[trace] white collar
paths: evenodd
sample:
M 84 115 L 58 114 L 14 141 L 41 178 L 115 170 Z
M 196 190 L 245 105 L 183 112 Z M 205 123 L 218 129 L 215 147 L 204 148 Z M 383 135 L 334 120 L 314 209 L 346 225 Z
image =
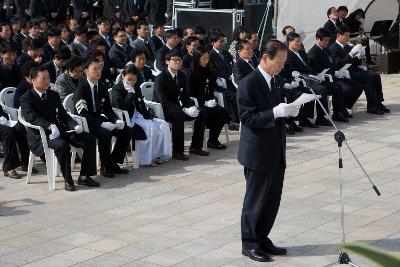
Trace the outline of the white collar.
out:
M 260 66 L 259 64 L 258 69 L 261 73 L 265 79 L 268 85 L 270 90 L 271 90 L 271 82 L 272 76 L 270 75 L 260 67 Z
M 333 19 L 328 19 L 333 23 L 336 27 L 336 21 L 331 20 Z
M 56 72 L 60 69 L 54 61 L 53 59 L 53 64 L 55 67 Z
M 168 67 L 168 71 L 174 80 L 175 76 L 179 73 L 174 74 L 176 73 L 173 73 Z
M 317 44 L 319 43 L 314 43 L 322 50 L 324 49 L 319 45 Z
M 218 54 L 222 52 L 223 51 L 220 51 L 217 49 L 213 47 L 214 51 Z
M 95 85 L 96 84 L 94 84 L 86 78 L 87 81 L 91 89 L 92 90 Z
M 148 38 L 147 40 L 143 39 L 142 38 L 138 36 L 137 39 L 145 43 L 148 42 Z
M 166 42 L 165 45 L 169 50 L 172 50 L 174 48 L 171 48 Z
M 46 92 L 43 92 L 43 93 L 34 88 L 33 88 L 35 91 L 39 96 L 41 99 L 41 96 Z
M 336 42 L 340 47 L 344 49 L 344 45 L 340 43 L 340 42 L 336 40 Z

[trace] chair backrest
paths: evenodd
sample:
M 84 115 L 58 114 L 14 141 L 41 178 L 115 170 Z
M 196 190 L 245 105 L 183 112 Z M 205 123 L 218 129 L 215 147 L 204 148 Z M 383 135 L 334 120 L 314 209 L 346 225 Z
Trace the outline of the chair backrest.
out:
M 14 96 L 16 89 L 15 87 L 7 87 L 3 89 L 2 89 L 0 93 L 0 99 L 1 103 L 0 104 L 3 106 L 11 107 L 12 109 L 14 106 L 14 102 L 13 104 L 14 98 Z
M 152 101 L 153 99 L 154 86 L 154 82 L 145 82 L 140 85 L 141 91 L 143 95 L 144 99 L 149 100 L 147 101 Z
M 117 78 L 116 76 L 115 84 L 117 84 L 121 81 L 122 77 L 122 76 L 121 72 L 120 74 L 118 74 Z
M 63 102 L 63 105 L 64 107 L 67 112 L 74 113 L 74 107 L 73 98 L 73 94 L 70 94 L 66 96 Z
M 234 79 L 234 75 L 232 73 L 230 77 L 233 84 L 236 88 L 238 88 L 238 84 L 236 83 Z

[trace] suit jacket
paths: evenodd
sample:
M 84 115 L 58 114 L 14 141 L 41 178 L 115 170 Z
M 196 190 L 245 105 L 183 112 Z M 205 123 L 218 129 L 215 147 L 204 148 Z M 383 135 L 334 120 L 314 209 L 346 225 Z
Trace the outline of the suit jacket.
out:
M 74 56 L 78 56 L 83 57 L 87 55 L 88 49 L 85 50 L 82 46 L 82 45 L 75 42 L 73 42 L 68 45 L 70 46 L 68 46 L 71 51 L 71 55 Z
M 359 66 L 362 62 L 361 60 L 356 57 L 350 57 L 349 53 L 351 49 L 349 46 L 344 46 L 344 48 L 343 48 L 336 42 L 334 42 L 329 48 L 330 54 L 332 58 L 334 63 L 340 68 L 344 66 L 345 64 L 352 63 L 352 66 L 347 70 L 352 71 L 360 71 L 360 69 L 356 66 Z
M 156 55 L 158 50 L 162 47 L 163 47 L 163 43 L 158 36 L 154 35 L 149 39 L 150 46 L 154 56 L 155 55 Z
M 185 70 L 189 69 L 191 66 L 193 58 L 193 56 L 188 53 L 186 53 L 183 57 L 182 69 Z
M 140 86 L 142 83 L 147 82 L 149 81 L 154 82 L 155 78 L 152 72 L 151 68 L 145 65 L 141 71 L 140 72 L 137 83 Z
M 51 83 L 55 83 L 57 78 L 57 74 L 55 66 L 53 60 L 52 60 L 42 65 L 42 66 L 47 69 L 50 75 L 50 77 Z
M 157 51 L 156 56 L 156 65 L 157 69 L 161 71 L 166 67 L 165 58 L 166 54 L 171 50 L 165 45 L 164 45 Z
M 22 75 L 19 66 L 18 66 L 14 64 L 11 70 L 6 67 L 3 63 L 0 63 L 0 90 L 6 87 L 16 87 L 20 81 L 22 77 Z
M 102 36 L 100 36 L 99 41 L 99 43 L 103 44 L 106 48 L 106 53 L 107 55 L 110 49 L 114 43 L 114 41 L 112 37 L 110 36 L 108 36 L 108 40 L 111 45 L 109 45 L 105 38 Z
M 20 83 L 18 85 L 16 90 L 14 94 L 13 102 L 14 108 L 17 108 L 17 110 L 20 106 L 20 99 L 23 94 L 28 91 L 32 88 L 31 84 L 30 84 L 24 79 L 22 79 Z
M 116 13 L 120 11 L 122 8 L 122 0 L 104 0 L 102 1 L 103 7 L 103 16 L 109 20 L 114 19 Z
M 40 126 L 44 128 L 47 135 L 51 134 L 50 125 L 54 123 L 62 134 L 69 130 L 73 130 L 76 125 L 78 125 L 65 110 L 62 104 L 58 93 L 50 90 L 46 91 L 47 98 L 47 102 L 46 104 L 32 87 L 31 89 L 24 94 L 20 99 L 22 114 L 27 122 L 31 123 L 31 124 Z M 43 149 L 39 131 L 34 129 L 28 128 L 27 131 L 27 136 L 29 147 L 35 155 L 43 155 Z
M 209 64 L 210 68 L 218 78 L 219 77 L 229 80 L 230 77 L 232 73 L 233 59 L 229 52 L 225 51 L 222 51 L 223 59 L 221 57 L 214 49 L 211 49 L 209 54 Z
M 128 1 L 123 1 L 122 8 L 122 15 L 124 19 L 125 20 L 129 20 L 133 18 L 131 17 L 138 16 L 139 18 L 139 20 L 144 20 L 146 16 L 143 14 L 144 10 L 144 8 L 145 0 L 139 0 L 133 1 L 135 0 L 130 0 Z
M 320 48 L 316 43 L 309 51 L 307 55 L 309 60 L 309 64 L 311 68 L 314 72 L 319 73 L 323 71 L 324 69 L 331 68 L 328 72 L 328 74 L 334 75 L 335 70 L 338 70 L 337 66 L 333 63 L 333 60 L 329 53 L 329 50 Z
M 330 44 L 334 43 L 336 39 L 336 24 L 334 23 L 329 19 L 328 20 L 324 25 L 324 28 L 329 31 L 331 35 L 330 40 Z
M 146 119 L 152 118 L 145 104 L 140 88 L 136 86 L 134 89 L 135 93 L 128 92 L 125 88 L 122 79 L 119 83 L 115 84 L 112 88 L 112 98 L 111 102 L 113 107 L 128 111 L 130 117 L 134 117 L 133 116 L 136 109 L 141 115 Z
M 238 56 L 236 61 L 233 66 L 232 70 L 234 78 L 234 81 L 237 83 L 249 74 L 254 70 L 256 66 L 250 65 L 251 61 L 249 63 L 243 59 Z
M 90 12 L 90 9 L 93 4 L 91 0 L 71 0 L 71 3 L 73 7 L 74 11 L 74 19 L 76 19 L 80 25 L 82 20 L 81 13 L 84 12 Z
M 132 48 L 140 49 L 145 52 L 146 58 L 146 65 L 151 66 L 152 68 L 154 61 L 154 56 L 151 50 L 150 45 L 149 43 L 145 44 L 145 42 L 138 38 L 137 39 L 133 41 L 130 45 L 132 46 Z
M 75 114 L 85 117 L 88 123 L 89 127 L 95 126 L 96 127 L 100 127 L 101 123 L 106 121 L 110 121 L 114 123 L 118 120 L 118 116 L 114 112 L 111 105 L 108 92 L 108 88 L 104 87 L 99 82 L 98 87 L 97 99 L 95 99 L 96 111 L 94 111 L 92 94 L 90 86 L 86 79 L 82 79 L 74 93 L 73 97 L 75 110 L 74 111 Z M 102 116 L 103 113 L 106 117 Z
M 196 71 L 191 68 L 186 72 L 187 88 L 189 91 L 189 95 L 196 98 L 200 107 L 204 106 L 205 101 L 215 99 L 214 94 L 215 89 L 217 88 L 216 79 L 217 78 L 209 68 L 209 67 L 204 68 L 200 67 Z
M 47 12 L 46 16 L 50 19 L 48 20 L 53 20 L 57 22 L 57 24 L 64 22 L 67 9 L 69 5 L 70 1 L 68 0 L 42 0 Z M 50 13 L 52 12 L 57 12 L 58 14 L 59 15 L 55 18 L 54 19 L 50 17 Z
M 50 45 L 51 44 L 47 43 L 43 46 L 42 59 L 42 64 L 43 64 L 54 59 L 56 52 Z
M 273 108 L 281 103 L 277 86 L 272 86 L 272 91 L 260 71 L 257 69 L 251 73 L 239 82 L 237 93 L 237 100 L 238 112 L 241 123 L 241 128 L 238 157 L 239 163 L 244 166 L 253 170 L 266 172 L 279 168 L 282 161 L 285 165 L 286 136 L 284 119 L 280 118 L 274 120 Z
M 76 84 L 66 70 L 58 77 L 57 78 L 55 83 L 54 90 L 59 93 L 62 102 L 63 100 L 64 102 L 65 97 L 75 92 L 81 80 L 85 79 L 82 76 L 78 82 Z
M 284 69 L 282 73 L 288 81 L 292 80 L 292 73 L 293 71 L 297 71 L 304 74 L 311 74 L 313 73 L 308 63 L 308 58 L 305 52 L 301 50 L 300 49 L 299 54 L 303 60 L 303 63 L 296 54 L 292 51 L 288 49 L 287 58 L 286 63 L 285 61 Z
M 146 0 L 144 8 L 144 13 L 149 19 L 150 24 L 154 25 L 161 24 L 165 24 L 166 21 L 165 14 L 167 10 L 167 0 Z
M 153 98 L 155 102 L 161 103 L 163 109 L 178 109 L 182 110 L 184 107 L 188 107 L 192 106 L 188 93 L 186 86 L 186 78 L 183 72 L 179 71 L 177 75 L 177 82 L 173 79 L 167 68 L 166 68 L 157 76 L 155 82 L 154 87 L 154 93 Z
M 16 14 L 18 18 L 23 19 L 26 17 L 25 10 L 26 9 L 28 8 L 30 1 L 31 0 L 14 0 L 14 2 L 16 6 L 16 10 L 17 14 Z
M 115 43 L 111 48 L 108 53 L 110 60 L 111 67 L 119 69 L 124 69 L 130 57 L 130 47 L 128 46 L 124 48 L 120 47 L 119 45 Z
M 28 54 L 24 52 L 16 59 L 16 64 L 21 67 L 23 64 L 29 61 L 34 61 L 34 59 Z

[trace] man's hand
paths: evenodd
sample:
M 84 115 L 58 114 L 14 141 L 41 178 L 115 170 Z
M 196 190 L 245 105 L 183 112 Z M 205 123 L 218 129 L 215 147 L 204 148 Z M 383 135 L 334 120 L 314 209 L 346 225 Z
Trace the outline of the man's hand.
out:
M 75 133 L 80 134 L 83 132 L 83 127 L 80 125 L 78 125 L 74 127 L 74 129 Z
M 194 118 L 198 116 L 199 114 L 199 109 L 198 111 L 197 107 L 193 106 L 189 108 L 184 108 L 183 110 L 185 113 L 187 115 Z
M 116 127 L 116 125 L 110 122 L 102 122 L 100 126 L 105 129 L 109 131 L 113 131 Z
M 205 104 L 203 104 L 207 107 L 212 108 L 216 106 L 217 104 L 216 100 L 214 99 L 206 101 L 205 100 Z
M 58 138 L 60 135 L 60 133 L 58 128 L 55 124 L 51 124 L 50 128 L 51 130 L 51 134 L 49 135 L 49 139 L 52 140 Z
M 122 120 L 117 120 L 115 124 L 117 129 L 122 130 L 124 128 L 125 124 Z
M 299 112 L 299 108 L 296 105 L 292 104 L 280 103 L 279 105 L 273 108 L 273 113 L 275 118 L 292 117 L 293 117 L 297 116 Z
M 3 116 L 1 116 L 0 119 L 0 125 L 6 125 L 8 120 L 6 120 L 8 119 Z

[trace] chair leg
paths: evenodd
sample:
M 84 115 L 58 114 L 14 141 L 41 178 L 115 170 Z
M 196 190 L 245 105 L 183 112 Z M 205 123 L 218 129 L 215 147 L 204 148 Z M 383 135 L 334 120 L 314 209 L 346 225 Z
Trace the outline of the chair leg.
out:
M 98 145 L 96 145 L 96 167 L 98 172 L 100 169 L 100 165 L 101 165 L 99 152 Z
M 55 188 L 55 170 L 56 166 L 55 165 L 57 164 L 55 159 L 54 150 L 50 149 L 47 151 L 45 151 L 46 165 L 48 177 L 49 190 L 54 190 Z
M 225 130 L 226 144 L 230 145 L 228 144 L 230 143 L 228 131 L 228 126 L 226 123 L 224 127 Z
M 209 129 L 205 129 L 204 133 L 203 144 L 203 150 L 206 151 L 208 150 L 207 143 L 209 136 Z
M 139 146 L 138 142 L 140 141 L 136 140 L 135 141 L 135 149 L 134 153 L 132 150 L 132 159 L 134 154 L 135 156 L 133 163 L 133 167 L 134 169 L 138 169 L 139 167 Z M 132 149 L 132 146 L 131 147 Z
M 73 153 L 72 151 L 71 158 L 71 170 L 74 170 L 75 164 L 76 154 L 75 150 Z
M 35 155 L 31 152 L 30 151 L 28 166 L 28 170 L 27 174 L 26 183 L 28 184 L 30 183 L 30 179 L 32 172 L 33 165 L 34 163 Z

